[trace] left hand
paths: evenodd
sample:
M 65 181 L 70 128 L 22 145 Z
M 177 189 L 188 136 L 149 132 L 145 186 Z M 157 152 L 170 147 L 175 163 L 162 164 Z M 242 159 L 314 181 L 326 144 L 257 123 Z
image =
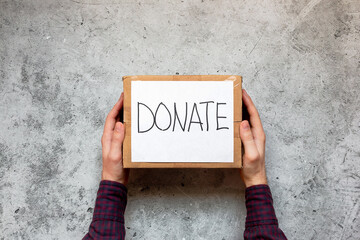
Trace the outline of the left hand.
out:
M 240 125 L 240 134 L 241 140 L 244 146 L 243 165 L 242 169 L 240 171 L 241 175 L 246 187 L 263 184 L 267 184 L 267 181 L 265 165 L 265 144 L 266 138 L 260 118 L 259 114 L 252 100 L 245 90 L 243 90 L 242 98 L 245 105 L 250 116 L 250 120 L 251 126 L 247 120 L 242 121 Z
M 129 169 L 123 168 L 122 147 L 125 134 L 125 127 L 123 123 L 117 121 L 119 113 L 123 109 L 123 104 L 124 94 L 122 93 L 119 99 L 112 109 L 109 113 L 106 119 L 103 134 L 101 139 L 102 147 L 102 155 L 103 163 L 102 176 L 102 180 L 107 180 L 114 181 L 127 185 L 129 176 Z

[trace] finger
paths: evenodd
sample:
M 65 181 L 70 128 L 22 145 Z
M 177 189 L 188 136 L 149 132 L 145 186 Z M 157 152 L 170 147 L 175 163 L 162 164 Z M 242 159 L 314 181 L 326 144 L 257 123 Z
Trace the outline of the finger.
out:
M 114 161 L 121 159 L 122 153 L 122 146 L 125 134 L 125 130 L 124 126 L 121 122 L 117 122 L 114 129 L 112 138 L 111 142 L 111 146 L 109 154 L 110 159 Z
M 115 125 L 116 121 L 116 119 L 119 113 L 123 106 L 123 102 L 124 94 L 122 93 L 119 99 L 110 112 L 106 118 L 103 135 L 102 139 L 103 143 L 103 148 L 105 144 L 106 145 L 110 145 L 111 141 L 111 139 Z
M 115 126 L 116 120 L 117 116 L 118 118 L 119 113 L 123 106 L 123 102 L 124 94 L 122 93 L 119 99 L 116 103 L 112 109 L 109 113 L 106 119 L 105 126 L 104 128 L 107 130 L 113 130 Z
M 244 158 L 250 160 L 250 161 L 255 160 L 257 159 L 259 155 L 256 144 L 255 143 L 252 132 L 250 128 L 249 122 L 245 120 L 246 121 L 242 121 L 240 125 L 240 137 L 243 143 L 245 149 Z
M 252 128 L 252 129 L 254 136 L 255 139 L 261 139 L 265 137 L 264 131 L 263 128 L 259 114 L 251 98 L 243 88 L 243 91 L 242 98 L 250 117 L 250 121 Z

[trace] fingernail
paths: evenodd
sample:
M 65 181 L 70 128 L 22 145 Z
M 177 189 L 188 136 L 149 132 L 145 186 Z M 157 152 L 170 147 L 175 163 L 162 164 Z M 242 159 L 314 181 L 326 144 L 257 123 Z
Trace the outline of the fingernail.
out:
M 248 94 L 244 88 L 243 90 L 244 94 L 247 95 L 248 95 Z
M 248 121 L 243 121 L 241 125 L 243 126 L 241 127 L 245 130 L 248 130 L 250 127 Z

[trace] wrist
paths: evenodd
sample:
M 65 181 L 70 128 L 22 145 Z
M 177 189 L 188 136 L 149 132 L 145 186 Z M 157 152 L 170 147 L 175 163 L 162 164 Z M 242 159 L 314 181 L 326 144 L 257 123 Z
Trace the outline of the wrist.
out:
M 246 188 L 258 185 L 268 185 L 267 181 L 255 181 L 257 182 L 253 182 L 245 183 Z
M 103 172 L 101 177 L 101 181 L 104 181 L 102 180 L 117 182 L 123 184 L 125 186 L 127 185 L 127 181 L 125 181 L 125 180 L 121 178 L 117 178 L 110 175 L 112 174 L 108 174 Z
M 267 179 L 266 176 L 262 176 L 262 177 L 255 178 L 244 180 L 244 181 L 246 188 L 257 185 L 268 185 Z

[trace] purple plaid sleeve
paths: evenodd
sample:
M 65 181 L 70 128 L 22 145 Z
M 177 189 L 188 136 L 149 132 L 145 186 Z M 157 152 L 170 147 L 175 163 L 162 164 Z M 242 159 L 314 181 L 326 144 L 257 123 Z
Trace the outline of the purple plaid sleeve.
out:
M 127 202 L 127 188 L 123 184 L 116 182 L 102 180 L 97 193 L 97 197 L 92 222 L 89 228 L 89 232 L 84 236 L 83 240 L 94 240 L 92 239 L 101 240 L 112 240 L 125 239 L 124 214 Z
M 287 239 L 282 230 L 278 227 L 278 223 L 273 206 L 273 202 L 271 193 L 270 189 L 268 185 L 256 185 L 247 188 L 245 193 L 246 197 L 246 202 L 247 214 L 245 226 L 244 239 L 248 240 L 255 239 L 268 239 L 273 240 L 282 239 Z

